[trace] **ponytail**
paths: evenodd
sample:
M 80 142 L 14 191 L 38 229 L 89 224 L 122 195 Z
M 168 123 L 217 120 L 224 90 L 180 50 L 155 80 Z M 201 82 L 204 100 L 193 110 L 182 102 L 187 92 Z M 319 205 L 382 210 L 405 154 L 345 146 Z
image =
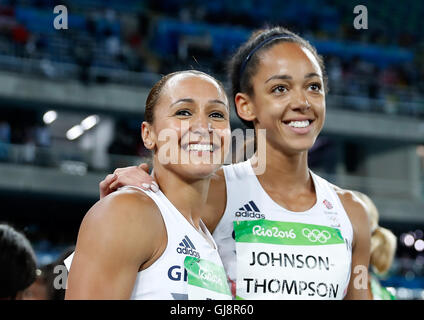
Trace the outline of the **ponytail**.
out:
M 376 273 L 382 274 L 388 271 L 393 261 L 396 249 L 397 242 L 396 237 L 391 231 L 385 228 L 378 226 L 374 232 L 371 237 L 371 252 L 370 263 L 373 267 Z

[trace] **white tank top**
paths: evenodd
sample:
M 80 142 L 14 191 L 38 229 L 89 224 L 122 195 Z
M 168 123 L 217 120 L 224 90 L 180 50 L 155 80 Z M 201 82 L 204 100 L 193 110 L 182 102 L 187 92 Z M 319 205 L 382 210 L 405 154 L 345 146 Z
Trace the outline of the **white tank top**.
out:
M 162 215 L 166 227 L 168 240 L 166 248 L 162 255 L 150 266 L 146 269 L 139 272 L 137 276 L 131 299 L 168 300 L 172 299 L 177 300 L 185 300 L 188 298 L 187 285 L 187 272 L 184 267 L 184 260 L 186 256 L 191 256 L 208 260 L 222 266 L 222 263 L 218 253 L 216 243 L 204 224 L 200 219 L 200 227 L 214 245 L 214 247 L 194 228 L 166 197 L 160 190 L 156 193 L 151 191 L 147 191 L 137 188 L 147 194 L 157 205 Z
M 256 264 L 265 271 L 265 264 L 273 259 L 272 263 L 279 264 L 281 279 L 273 282 L 257 281 L 247 279 L 242 285 L 247 286 L 244 291 L 259 292 L 255 299 L 323 299 L 336 298 L 332 296 L 320 281 L 321 274 L 313 269 L 319 261 L 327 261 L 329 265 L 327 274 L 337 291 L 337 299 L 343 298 L 346 293 L 350 277 L 353 231 L 351 223 L 333 187 L 325 180 L 311 172 L 317 196 L 317 200 L 314 206 L 305 212 L 292 212 L 282 207 L 272 200 L 262 187 L 254 172 L 249 160 L 240 163 L 223 167 L 226 182 L 227 198 L 226 208 L 223 216 L 213 233 L 222 260 L 232 287 L 233 295 L 235 295 L 235 287 L 241 284 L 242 279 L 237 280 L 237 271 L 241 266 L 236 264 L 237 260 L 235 235 L 233 222 L 251 220 L 254 225 L 254 220 L 267 220 L 287 223 L 298 226 L 311 241 L 321 240 L 325 241 L 327 237 L 317 238 L 319 229 L 314 226 L 323 226 L 335 228 L 341 232 L 339 251 L 333 253 L 334 246 L 329 245 L 312 248 L 308 250 L 325 250 L 325 257 L 308 255 L 300 245 L 280 247 L 279 252 L 272 252 L 272 257 L 263 252 L 249 252 L 249 265 L 244 269 Z M 285 295 L 263 295 L 259 293 L 267 291 L 285 291 Z M 308 281 L 303 281 L 302 269 L 306 266 L 311 268 L 306 277 Z M 266 230 L 256 226 L 258 234 L 267 238 L 265 233 L 276 229 Z M 342 263 L 333 263 L 340 254 L 340 249 L 344 250 Z M 286 236 L 296 237 L 292 230 Z M 302 235 L 297 235 L 297 239 L 304 239 Z M 279 235 L 284 238 L 284 233 Z
M 163 218 L 165 224 L 167 235 L 167 243 L 166 248 L 162 254 L 152 265 L 138 273 L 131 296 L 132 300 L 188 300 L 188 292 L 187 271 L 184 266 L 184 261 L 187 256 L 204 259 L 222 267 L 222 263 L 217 250 L 217 246 L 213 238 L 202 221 L 200 221 L 200 226 L 206 236 L 207 236 L 214 247 L 190 224 L 160 190 L 156 193 L 131 186 L 126 188 L 135 188 L 142 191 L 152 199 L 159 209 Z M 64 261 L 69 271 L 72 258 L 72 256 Z

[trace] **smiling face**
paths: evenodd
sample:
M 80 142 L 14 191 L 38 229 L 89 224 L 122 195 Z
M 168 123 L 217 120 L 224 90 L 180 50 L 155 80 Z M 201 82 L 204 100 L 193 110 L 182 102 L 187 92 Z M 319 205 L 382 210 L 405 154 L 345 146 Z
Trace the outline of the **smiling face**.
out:
M 250 97 L 245 94 L 237 94 L 236 99 L 237 111 L 242 118 L 248 121 L 253 121 L 256 129 L 266 129 L 266 135 L 267 143 L 278 149 L 290 154 L 302 152 L 311 148 L 323 126 L 325 117 L 325 95 L 322 71 L 316 58 L 309 50 L 293 42 L 281 42 L 274 45 L 260 53 L 260 61 L 255 74 L 250 80 L 253 87 L 253 93 Z
M 224 90 L 214 79 L 206 75 L 185 72 L 174 75 L 167 81 L 162 90 L 157 104 L 154 109 L 154 123 L 143 122 L 142 131 L 143 139 L 147 148 L 155 150 L 155 165 L 165 166 L 170 170 L 177 171 L 181 175 L 194 178 L 201 178 L 209 176 L 217 170 L 223 162 L 231 136 L 228 101 Z

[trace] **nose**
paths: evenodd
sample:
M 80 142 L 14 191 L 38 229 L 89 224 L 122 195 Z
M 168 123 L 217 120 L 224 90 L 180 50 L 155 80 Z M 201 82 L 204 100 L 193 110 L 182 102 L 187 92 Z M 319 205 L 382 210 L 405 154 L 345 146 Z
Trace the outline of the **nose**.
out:
M 298 110 L 302 112 L 304 112 L 311 108 L 311 105 L 307 99 L 302 89 L 298 89 L 300 90 L 293 90 L 292 93 L 293 94 L 291 102 L 291 108 L 294 110 Z
M 210 121 L 210 118 L 205 115 L 198 115 L 200 116 L 193 118 L 191 126 L 190 131 L 197 134 L 204 135 L 209 135 L 210 131 L 211 131 L 212 125 Z

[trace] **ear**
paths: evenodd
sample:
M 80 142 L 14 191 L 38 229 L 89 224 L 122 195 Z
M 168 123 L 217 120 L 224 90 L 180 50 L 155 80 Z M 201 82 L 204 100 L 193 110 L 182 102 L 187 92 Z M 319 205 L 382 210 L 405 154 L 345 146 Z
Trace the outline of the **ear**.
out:
M 235 97 L 235 104 L 236 110 L 238 114 L 243 120 L 248 121 L 254 121 L 256 118 L 253 105 L 250 98 L 247 94 L 238 92 Z
M 144 145 L 147 149 L 152 150 L 154 149 L 155 145 L 156 138 L 151 124 L 145 121 L 143 121 L 141 128 L 141 134 Z

